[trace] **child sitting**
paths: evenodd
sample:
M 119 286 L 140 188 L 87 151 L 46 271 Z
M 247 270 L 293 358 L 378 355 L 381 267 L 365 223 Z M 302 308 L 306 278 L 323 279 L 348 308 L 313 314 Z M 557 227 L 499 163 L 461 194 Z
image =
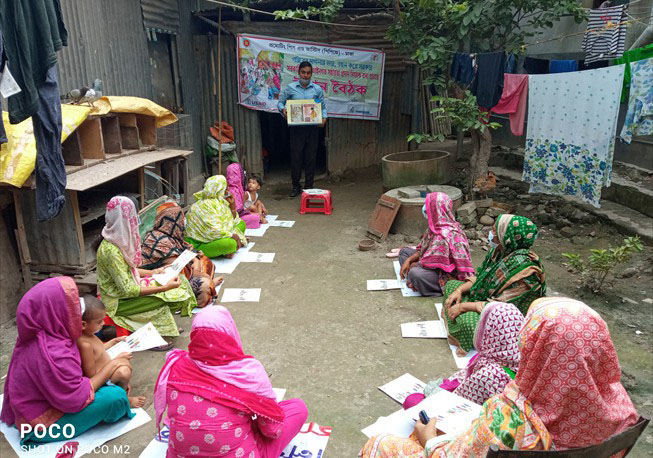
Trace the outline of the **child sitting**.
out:
M 82 335 L 78 338 L 77 343 L 81 358 L 83 374 L 87 377 L 92 377 L 112 360 L 106 350 L 127 338 L 118 337 L 104 343 L 94 334 L 102 329 L 106 313 L 104 304 L 94 296 L 84 294 L 84 311 L 82 317 Z M 132 372 L 130 366 L 122 366 L 115 370 L 108 382 L 122 387 L 129 395 L 131 391 L 130 381 Z M 140 396 L 128 396 L 131 408 L 136 408 L 144 406 L 146 397 Z M 122 352 L 117 358 L 131 359 L 132 353 Z
M 260 215 L 260 221 L 263 225 L 268 223 L 265 217 L 267 215 L 267 211 L 263 203 L 258 198 L 257 192 L 261 187 L 261 180 L 257 177 L 252 177 L 248 179 L 247 186 L 247 190 L 245 196 L 244 208 L 252 213 L 256 213 Z

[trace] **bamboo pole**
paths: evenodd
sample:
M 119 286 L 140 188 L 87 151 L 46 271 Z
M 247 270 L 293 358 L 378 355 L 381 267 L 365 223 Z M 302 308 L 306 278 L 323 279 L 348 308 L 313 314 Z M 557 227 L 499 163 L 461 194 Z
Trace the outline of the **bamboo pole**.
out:
M 220 137 L 222 137 L 221 127 L 222 121 L 222 108 L 221 75 L 221 32 L 219 29 L 218 34 L 218 91 L 218 121 Z M 218 163 L 219 174 L 222 175 L 222 143 L 219 139 L 218 142 L 219 164 Z M 222 26 L 221 22 L 222 10 L 220 7 L 219 12 L 218 24 L 220 29 Z

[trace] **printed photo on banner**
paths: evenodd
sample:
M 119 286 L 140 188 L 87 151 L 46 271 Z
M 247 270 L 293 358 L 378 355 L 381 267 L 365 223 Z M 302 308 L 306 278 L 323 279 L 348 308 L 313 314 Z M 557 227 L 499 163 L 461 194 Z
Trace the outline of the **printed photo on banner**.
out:
M 248 108 L 265 111 L 278 112 L 277 105 L 281 91 L 291 83 L 298 80 L 298 67 L 300 62 L 309 61 L 313 67 L 313 82 L 324 90 L 327 101 L 328 116 L 333 117 L 378 120 L 380 115 L 385 53 L 375 49 L 348 47 L 251 35 L 238 34 L 238 69 L 239 103 Z M 304 123 L 318 123 L 314 120 L 321 115 L 320 110 L 302 106 L 300 110 L 289 110 L 290 119 L 302 119 Z

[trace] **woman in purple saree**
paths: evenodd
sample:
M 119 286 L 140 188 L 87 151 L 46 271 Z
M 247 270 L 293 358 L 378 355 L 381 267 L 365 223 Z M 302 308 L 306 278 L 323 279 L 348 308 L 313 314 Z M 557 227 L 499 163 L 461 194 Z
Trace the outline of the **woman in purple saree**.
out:
M 49 433 L 40 439 L 35 436 L 33 430 L 36 425 L 50 426 L 56 424 L 62 428 L 66 425 L 73 425 L 75 437 L 101 422 L 112 423 L 124 417 L 133 417 L 126 392 L 121 387 L 105 385 L 115 370 L 130 363 L 125 358 L 116 358 L 91 378 L 83 377 L 80 357 L 76 342 L 82 331 L 82 311 L 77 286 L 71 277 L 57 277 L 40 282 L 28 291 L 20 301 L 16 314 L 16 322 L 18 334 L 8 371 L 0 420 L 21 430 L 22 425 L 30 425 L 32 431 L 21 438 L 21 443 L 59 441 L 62 437 L 52 438 Z

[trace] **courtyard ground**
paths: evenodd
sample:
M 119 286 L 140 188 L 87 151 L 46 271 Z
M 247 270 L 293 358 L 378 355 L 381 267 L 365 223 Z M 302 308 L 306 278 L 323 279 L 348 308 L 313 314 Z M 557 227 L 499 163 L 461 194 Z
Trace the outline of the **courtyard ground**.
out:
M 433 298 L 403 298 L 398 291 L 366 292 L 366 280 L 393 278 L 392 264 L 384 255 L 389 249 L 417 241 L 417 237 L 394 234 L 372 252 L 359 252 L 356 245 L 364 236 L 368 218 L 382 190 L 380 179 L 373 176 L 347 177 L 338 183 L 317 182 L 317 186 L 327 187 L 333 191 L 334 213 L 330 215 L 298 215 L 299 199 L 291 200 L 286 197 L 287 189 L 266 187 L 261 195 L 269 210 L 283 220 L 297 220 L 294 228 L 270 228 L 264 238 L 251 238 L 256 244 L 253 251 L 277 253 L 273 264 L 242 263 L 225 281 L 225 287 L 261 287 L 262 291 L 260 303 L 227 304 L 239 328 L 245 352 L 258 358 L 267 369 L 274 387 L 287 388 L 286 398 L 301 397 L 309 407 L 309 420 L 334 428 L 325 453 L 326 458 L 355 457 L 367 438 L 359 431 L 376 420 L 397 410 L 400 406 L 376 388 L 407 372 L 424 381 L 447 376 L 457 369 L 445 340 L 402 339 L 399 324 L 406 322 L 436 319 Z M 616 345 L 624 374 L 623 381 L 640 413 L 650 417 L 653 411 L 653 356 L 651 352 L 653 305 L 641 300 L 653 297 L 653 283 L 650 268 L 653 251 L 649 248 L 624 268 L 635 266 L 636 274 L 628 278 L 619 278 L 601 297 L 580 290 L 559 253 L 570 251 L 586 253 L 592 248 L 618 244 L 623 238 L 612 228 L 599 222 L 588 228 L 579 228 L 579 235 L 572 239 L 559 236 L 554 229 L 544 229 L 534 248 L 543 260 L 551 289 L 557 293 L 580 298 L 599 311 L 607 322 Z M 147 351 L 134 354 L 134 392 L 147 396 L 147 412 L 153 417 L 152 395 L 157 375 L 166 355 Z M 108 444 L 130 444 L 130 455 L 137 457 L 154 436 L 155 426 L 153 421 Z M 0 372 L 5 375 L 15 339 L 15 324 L 10 322 L 0 330 L 2 345 Z M 653 456 L 653 437 L 650 426 L 632 453 L 633 457 Z M 185 348 L 189 339 L 190 319 L 177 318 L 183 334 L 174 341 L 176 347 Z M 479 265 L 485 253 L 478 241 L 473 247 L 474 264 Z M 0 457 L 15 456 L 3 438 L 0 442 Z

